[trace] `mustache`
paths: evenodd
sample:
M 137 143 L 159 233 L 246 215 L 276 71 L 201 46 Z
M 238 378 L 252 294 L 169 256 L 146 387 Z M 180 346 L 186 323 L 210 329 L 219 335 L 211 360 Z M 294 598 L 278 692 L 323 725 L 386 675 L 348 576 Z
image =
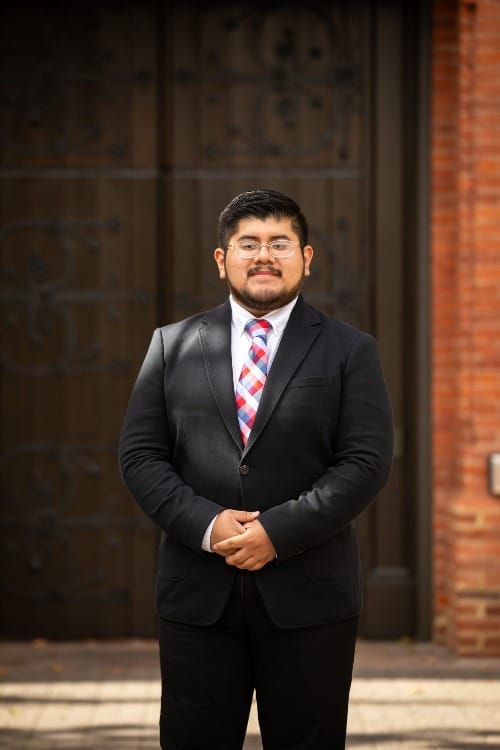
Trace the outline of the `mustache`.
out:
M 260 272 L 265 271 L 266 273 L 270 273 L 277 276 L 281 276 L 282 275 L 280 270 L 271 266 L 259 266 L 248 269 L 248 276 L 252 276 L 257 274 Z

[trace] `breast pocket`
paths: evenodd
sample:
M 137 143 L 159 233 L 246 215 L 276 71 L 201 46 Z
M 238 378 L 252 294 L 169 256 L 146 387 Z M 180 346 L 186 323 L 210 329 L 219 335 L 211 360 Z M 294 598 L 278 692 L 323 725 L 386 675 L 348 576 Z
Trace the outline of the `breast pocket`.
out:
M 291 379 L 283 395 L 280 411 L 280 415 L 287 429 L 301 429 L 310 441 L 314 435 L 319 438 L 331 435 L 335 431 L 337 422 L 340 396 L 340 380 L 333 375 L 303 375 Z
M 336 375 L 311 375 L 309 376 L 305 376 L 293 378 L 289 383 L 288 388 L 294 388 L 319 387 L 327 387 L 335 385 L 336 381 Z

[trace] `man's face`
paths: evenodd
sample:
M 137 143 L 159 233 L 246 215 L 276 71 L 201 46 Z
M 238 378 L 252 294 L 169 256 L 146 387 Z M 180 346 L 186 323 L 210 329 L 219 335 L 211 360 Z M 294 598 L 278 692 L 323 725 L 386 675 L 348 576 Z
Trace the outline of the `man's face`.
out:
M 310 266 L 314 250 L 309 244 L 301 250 L 298 236 L 293 230 L 290 218 L 277 220 L 272 217 L 264 219 L 250 218 L 240 220 L 237 231 L 230 237 L 228 251 L 218 247 L 213 254 L 218 267 L 220 278 L 226 280 L 231 293 L 236 301 L 254 315 L 261 316 L 288 303 L 296 297 L 301 288 L 304 277 L 310 274 Z M 239 240 L 253 240 L 259 243 L 267 243 L 280 239 L 286 239 L 297 243 L 293 253 L 290 257 L 276 259 L 270 254 L 267 246 L 262 246 L 256 257 L 248 259 L 240 258 L 233 244 Z

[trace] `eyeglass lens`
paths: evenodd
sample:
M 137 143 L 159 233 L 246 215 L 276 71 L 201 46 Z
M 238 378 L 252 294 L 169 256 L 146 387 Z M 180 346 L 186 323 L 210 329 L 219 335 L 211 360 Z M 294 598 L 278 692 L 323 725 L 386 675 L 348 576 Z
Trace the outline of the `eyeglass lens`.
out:
M 272 255 L 285 256 L 292 254 L 296 243 L 286 240 L 277 240 L 269 243 L 261 243 L 254 241 L 246 241 L 236 242 L 235 246 L 239 254 L 251 257 L 257 255 L 260 251 L 261 247 L 265 246 Z

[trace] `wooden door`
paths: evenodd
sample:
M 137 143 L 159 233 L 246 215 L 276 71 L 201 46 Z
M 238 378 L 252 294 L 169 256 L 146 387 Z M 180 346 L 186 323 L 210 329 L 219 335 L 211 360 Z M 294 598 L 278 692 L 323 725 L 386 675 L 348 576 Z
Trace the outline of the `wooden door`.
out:
M 389 487 L 359 522 L 365 578 L 364 635 L 379 637 L 409 635 L 413 628 L 413 515 L 408 460 L 403 447 L 410 382 L 407 376 L 409 317 L 403 296 L 405 259 L 412 249 L 403 228 L 412 164 L 408 147 L 413 110 L 402 98 L 414 71 L 403 55 L 412 20 L 403 13 L 404 3 L 335 2 L 289 3 L 202 2 L 161 4 L 151 2 L 107 2 L 14 9 L 6 12 L 0 29 L 2 56 L 0 145 L 1 381 L 2 417 L 0 523 L 1 540 L 0 593 L 2 635 L 19 637 L 41 635 L 57 637 L 153 635 L 152 603 L 157 534 L 124 490 L 117 471 L 116 444 L 127 399 L 154 326 L 211 307 L 227 296 L 212 259 L 217 214 L 237 192 L 264 186 L 286 191 L 298 200 L 309 220 L 316 259 L 304 294 L 316 306 L 377 335 L 394 404 L 398 441 L 394 472 Z
M 165 103 L 163 203 L 169 237 L 165 239 L 164 318 L 176 320 L 220 302 L 228 292 L 217 278 L 211 252 L 216 245 L 215 228 L 218 213 L 237 192 L 264 186 L 286 191 L 299 202 L 309 220 L 315 253 L 311 277 L 305 285 L 305 296 L 322 310 L 377 335 L 393 401 L 396 425 L 396 455 L 391 482 L 375 505 L 358 520 L 365 577 L 365 607 L 362 624 L 363 635 L 386 637 L 412 635 L 414 622 L 412 497 L 403 446 L 409 383 L 404 379 L 410 316 L 404 298 L 404 258 L 413 249 L 405 234 L 408 187 L 414 165 L 408 155 L 415 111 L 404 93 L 413 90 L 413 61 L 408 59 L 408 39 L 415 36 L 415 25 L 403 3 L 392 2 L 179 3 L 174 4 L 165 21 Z
M 156 321 L 157 173 L 156 136 L 157 79 L 155 17 L 153 3 L 21 4 L 4 7 L 0 28 L 1 66 L 1 198 L 0 215 L 1 395 L 2 423 L 0 458 L 1 480 L 0 515 L 1 545 L 0 580 L 1 634 L 10 637 L 47 637 L 113 636 L 153 633 L 151 608 L 156 543 L 154 530 L 130 500 L 117 472 L 117 442 L 124 409 L 148 337 Z

